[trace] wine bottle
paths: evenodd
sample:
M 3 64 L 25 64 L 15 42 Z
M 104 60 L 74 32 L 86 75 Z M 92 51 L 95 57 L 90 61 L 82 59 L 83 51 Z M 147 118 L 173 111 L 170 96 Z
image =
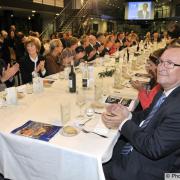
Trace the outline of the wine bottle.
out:
M 140 47 L 139 48 L 139 44 L 138 42 L 137 49 L 137 53 L 139 51 Z
M 127 46 L 127 62 L 129 62 L 129 50 Z
M 82 77 L 82 87 L 84 88 L 88 88 L 89 86 L 89 75 L 87 63 L 84 65 Z
M 69 92 L 73 93 L 76 92 L 76 75 L 74 71 L 73 61 L 72 63 L 71 61 L 71 70 L 69 74 Z

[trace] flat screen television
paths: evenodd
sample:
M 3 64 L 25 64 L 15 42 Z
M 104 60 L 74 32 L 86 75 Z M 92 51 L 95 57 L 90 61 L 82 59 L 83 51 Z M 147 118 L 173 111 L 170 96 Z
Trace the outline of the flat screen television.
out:
M 125 9 L 125 19 L 128 20 L 153 20 L 154 18 L 154 3 L 150 1 L 145 1 L 143 2 L 127 2 Z

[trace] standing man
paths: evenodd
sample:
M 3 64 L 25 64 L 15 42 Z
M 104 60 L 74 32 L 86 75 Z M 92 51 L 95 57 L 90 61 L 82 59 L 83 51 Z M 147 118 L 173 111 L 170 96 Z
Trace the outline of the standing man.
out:
M 141 112 L 131 113 L 127 110 L 127 108 L 121 105 L 112 105 L 107 108 L 107 112 L 102 114 L 102 118 L 105 124 L 109 128 L 113 128 L 118 127 L 121 135 L 114 148 L 112 159 L 108 163 L 104 164 L 104 169 L 106 180 L 164 180 L 164 173 L 180 173 L 180 96 L 180 39 L 173 43 L 175 44 L 168 47 L 161 56 L 159 60 L 159 64 L 157 70 L 157 81 L 164 89 L 164 91 L 159 92 L 155 97 L 150 107 Z
M 148 10 L 148 4 L 146 3 L 143 4 L 143 9 L 138 11 L 138 19 L 150 19 L 150 12 Z

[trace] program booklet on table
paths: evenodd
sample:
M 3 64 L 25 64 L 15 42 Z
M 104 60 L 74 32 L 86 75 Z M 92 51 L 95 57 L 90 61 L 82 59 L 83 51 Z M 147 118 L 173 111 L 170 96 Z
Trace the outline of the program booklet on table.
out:
M 135 106 L 135 100 L 133 99 L 121 97 L 111 95 L 107 97 L 105 101 L 105 103 L 113 104 L 113 103 L 117 104 L 121 104 L 125 106 L 131 111 L 133 111 Z
M 49 124 L 38 122 L 32 121 L 30 120 L 23 125 L 17 128 L 10 132 L 14 134 L 23 136 L 28 137 L 45 141 L 49 141 L 60 129 L 62 127 Z

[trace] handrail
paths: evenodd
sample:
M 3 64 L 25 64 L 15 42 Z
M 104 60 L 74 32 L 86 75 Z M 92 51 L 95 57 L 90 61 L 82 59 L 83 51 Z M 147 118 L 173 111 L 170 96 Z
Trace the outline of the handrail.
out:
M 48 24 L 44 31 L 40 34 L 40 37 L 48 30 L 49 26 L 49 25 L 54 24 L 55 20 L 56 22 L 57 17 L 58 19 L 66 9 L 71 5 L 73 0 L 69 1 L 68 3 L 62 10 L 56 18 L 56 19 L 54 19 L 53 19 L 52 23 L 48 23 Z
M 85 8 L 89 2 L 89 0 L 86 1 L 86 2 L 79 11 L 74 18 L 78 17 L 80 14 Z M 65 33 L 71 24 L 72 24 L 73 20 L 73 18 L 68 25 L 67 25 L 65 30 L 64 31 Z

